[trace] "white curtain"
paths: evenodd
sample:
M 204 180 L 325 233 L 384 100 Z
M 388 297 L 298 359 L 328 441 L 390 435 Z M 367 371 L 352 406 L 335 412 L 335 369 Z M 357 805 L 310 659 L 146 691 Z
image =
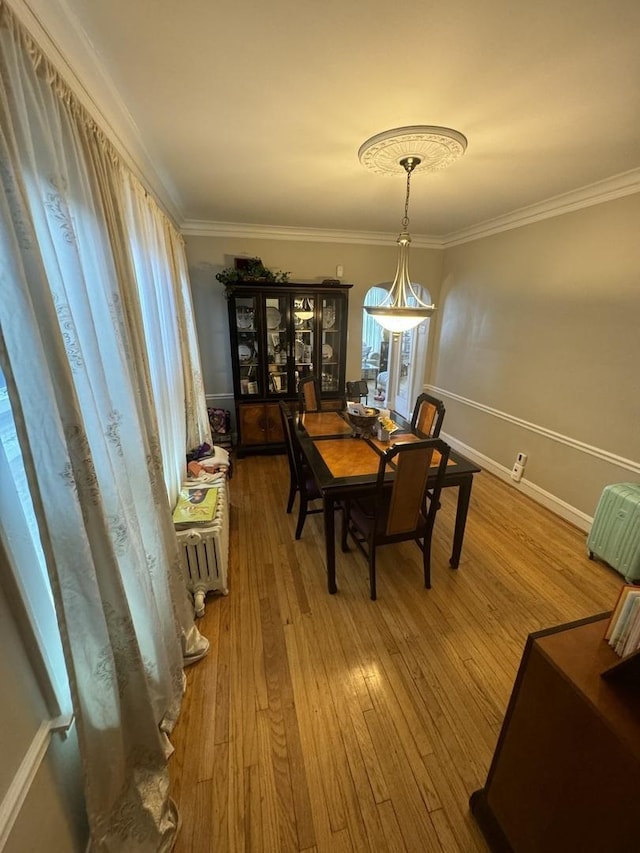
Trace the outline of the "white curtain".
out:
M 167 487 L 171 504 L 175 503 L 184 474 L 185 456 L 183 448 L 191 449 L 211 440 L 205 397 L 182 238 L 133 175 L 123 169 L 121 180 L 125 218 L 125 237 L 129 246 L 136 277 L 145 339 L 153 369 L 150 377 L 156 406 Z
M 83 760 L 86 799 L 94 851 L 156 853 L 173 847 L 178 818 L 168 793 L 167 738 L 179 711 L 183 685 L 183 658 L 195 659 L 205 653 L 208 643 L 198 634 L 182 580 L 167 491 L 175 488 L 177 455 L 158 427 L 155 396 L 167 383 L 166 367 L 150 363 L 157 354 L 153 340 L 147 343 L 139 292 L 142 287 L 125 236 L 123 171 L 109 144 L 0 0 L 0 365 L 5 377 L 58 620 Z M 176 382 L 159 402 L 165 419 L 167 405 L 184 409 L 185 393 Z M 155 318 L 167 326 L 165 338 L 181 353 L 185 350 L 169 326 L 176 321 L 163 303 Z M 157 276 L 163 251 L 161 238 L 151 245 Z M 182 280 L 174 290 L 176 300 L 184 287 Z M 163 462 L 174 471 L 165 478 Z M 173 423 L 174 434 L 187 434 Z M 188 369 L 179 357 L 179 370 Z

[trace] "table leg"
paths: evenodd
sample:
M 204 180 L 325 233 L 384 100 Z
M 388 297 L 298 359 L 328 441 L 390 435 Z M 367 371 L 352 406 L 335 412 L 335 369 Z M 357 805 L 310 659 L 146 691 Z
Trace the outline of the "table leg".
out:
M 328 592 L 334 595 L 337 591 L 335 568 L 335 503 L 332 497 L 324 496 L 324 518 L 326 561 L 327 572 Z
M 457 569 L 459 565 L 470 498 L 473 479 L 473 475 L 471 474 L 461 479 L 459 488 L 453 542 L 452 554 L 450 560 L 451 567 Z

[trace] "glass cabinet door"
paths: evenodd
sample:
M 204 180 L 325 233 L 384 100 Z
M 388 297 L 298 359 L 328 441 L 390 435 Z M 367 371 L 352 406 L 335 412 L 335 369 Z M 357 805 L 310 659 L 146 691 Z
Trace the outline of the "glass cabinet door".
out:
M 287 325 L 289 314 L 289 295 L 264 296 L 266 340 L 266 358 L 268 371 L 267 386 L 266 390 L 268 394 L 282 395 L 291 394 L 289 367 L 288 361 L 290 345 L 290 338 Z
M 293 309 L 292 321 L 294 330 L 294 356 L 296 381 L 313 372 L 316 361 L 316 300 L 313 295 L 301 294 L 295 294 L 292 301 Z
M 261 373 L 260 366 L 260 351 L 258 335 L 257 313 L 258 309 L 255 297 L 249 296 L 245 297 L 236 297 L 235 302 L 237 336 L 238 344 L 238 360 L 240 391 L 241 395 L 258 395 L 262 393 L 260 382 Z
M 344 315 L 346 302 L 341 295 L 336 294 L 335 296 L 322 296 L 321 322 L 320 383 L 322 392 L 338 392 L 340 388 L 340 380 L 341 366 L 344 362 L 346 354 L 342 350 L 343 331 L 346 319 Z
M 267 400 L 277 398 L 291 400 L 296 397 L 299 380 L 311 374 L 317 377 L 320 392 L 327 398 L 340 393 L 343 386 L 346 339 L 347 299 L 344 293 L 294 287 L 287 289 L 259 287 L 233 292 L 229 304 L 231 328 L 237 349 L 233 362 L 236 394 L 247 402 L 247 398 Z

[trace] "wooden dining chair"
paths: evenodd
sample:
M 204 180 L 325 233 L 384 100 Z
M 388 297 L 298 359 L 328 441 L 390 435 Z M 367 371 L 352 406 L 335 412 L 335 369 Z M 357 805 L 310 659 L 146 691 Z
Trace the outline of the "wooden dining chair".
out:
M 301 413 L 308 412 L 331 411 L 344 411 L 346 408 L 346 396 L 343 390 L 336 390 L 331 392 L 331 397 L 325 400 L 321 399 L 320 386 L 318 380 L 312 373 L 300 379 L 298 384 L 299 410 Z
M 299 380 L 298 387 L 299 400 L 301 412 L 315 412 L 320 410 L 320 391 L 318 381 L 314 374 L 308 374 Z
M 368 403 L 368 398 L 369 390 L 367 381 L 363 379 L 359 380 L 353 381 L 347 381 L 346 384 L 347 398 L 351 401 L 360 402 L 364 396 L 366 406 Z
M 295 538 L 300 540 L 307 515 L 322 512 L 323 507 L 309 509 L 309 502 L 322 500 L 322 496 L 308 467 L 304 462 L 296 435 L 292 412 L 288 404 L 281 399 L 279 403 L 290 474 L 290 483 L 286 512 L 291 514 L 296 495 L 299 494 L 299 507 Z
M 418 396 L 415 404 L 411 421 L 411 427 L 426 437 L 438 437 L 440 432 L 445 413 L 445 407 L 443 401 L 425 393 Z
M 449 454 L 449 446 L 440 439 L 433 438 L 410 443 L 397 443 L 381 456 L 374 492 L 342 502 L 342 519 L 341 546 L 343 551 L 348 551 L 347 536 L 351 536 L 356 544 L 368 559 L 371 599 L 376 601 L 376 548 L 413 539 L 423 551 L 424 588 L 431 589 L 431 573 L 430 562 L 432 534 L 436 515 L 440 505 L 440 496 Z M 395 475 L 392 485 L 385 479 L 390 470 L 394 470 Z M 430 473 L 435 478 L 427 487 Z

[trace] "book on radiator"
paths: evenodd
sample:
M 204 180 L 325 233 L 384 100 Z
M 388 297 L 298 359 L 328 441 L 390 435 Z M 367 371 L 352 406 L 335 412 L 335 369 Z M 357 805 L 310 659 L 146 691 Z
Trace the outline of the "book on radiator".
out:
M 173 521 L 176 528 L 181 529 L 192 526 L 211 524 L 215 516 L 218 494 L 218 487 L 206 484 L 195 484 L 191 486 L 183 486 L 180 491 L 176 505 L 173 512 Z

